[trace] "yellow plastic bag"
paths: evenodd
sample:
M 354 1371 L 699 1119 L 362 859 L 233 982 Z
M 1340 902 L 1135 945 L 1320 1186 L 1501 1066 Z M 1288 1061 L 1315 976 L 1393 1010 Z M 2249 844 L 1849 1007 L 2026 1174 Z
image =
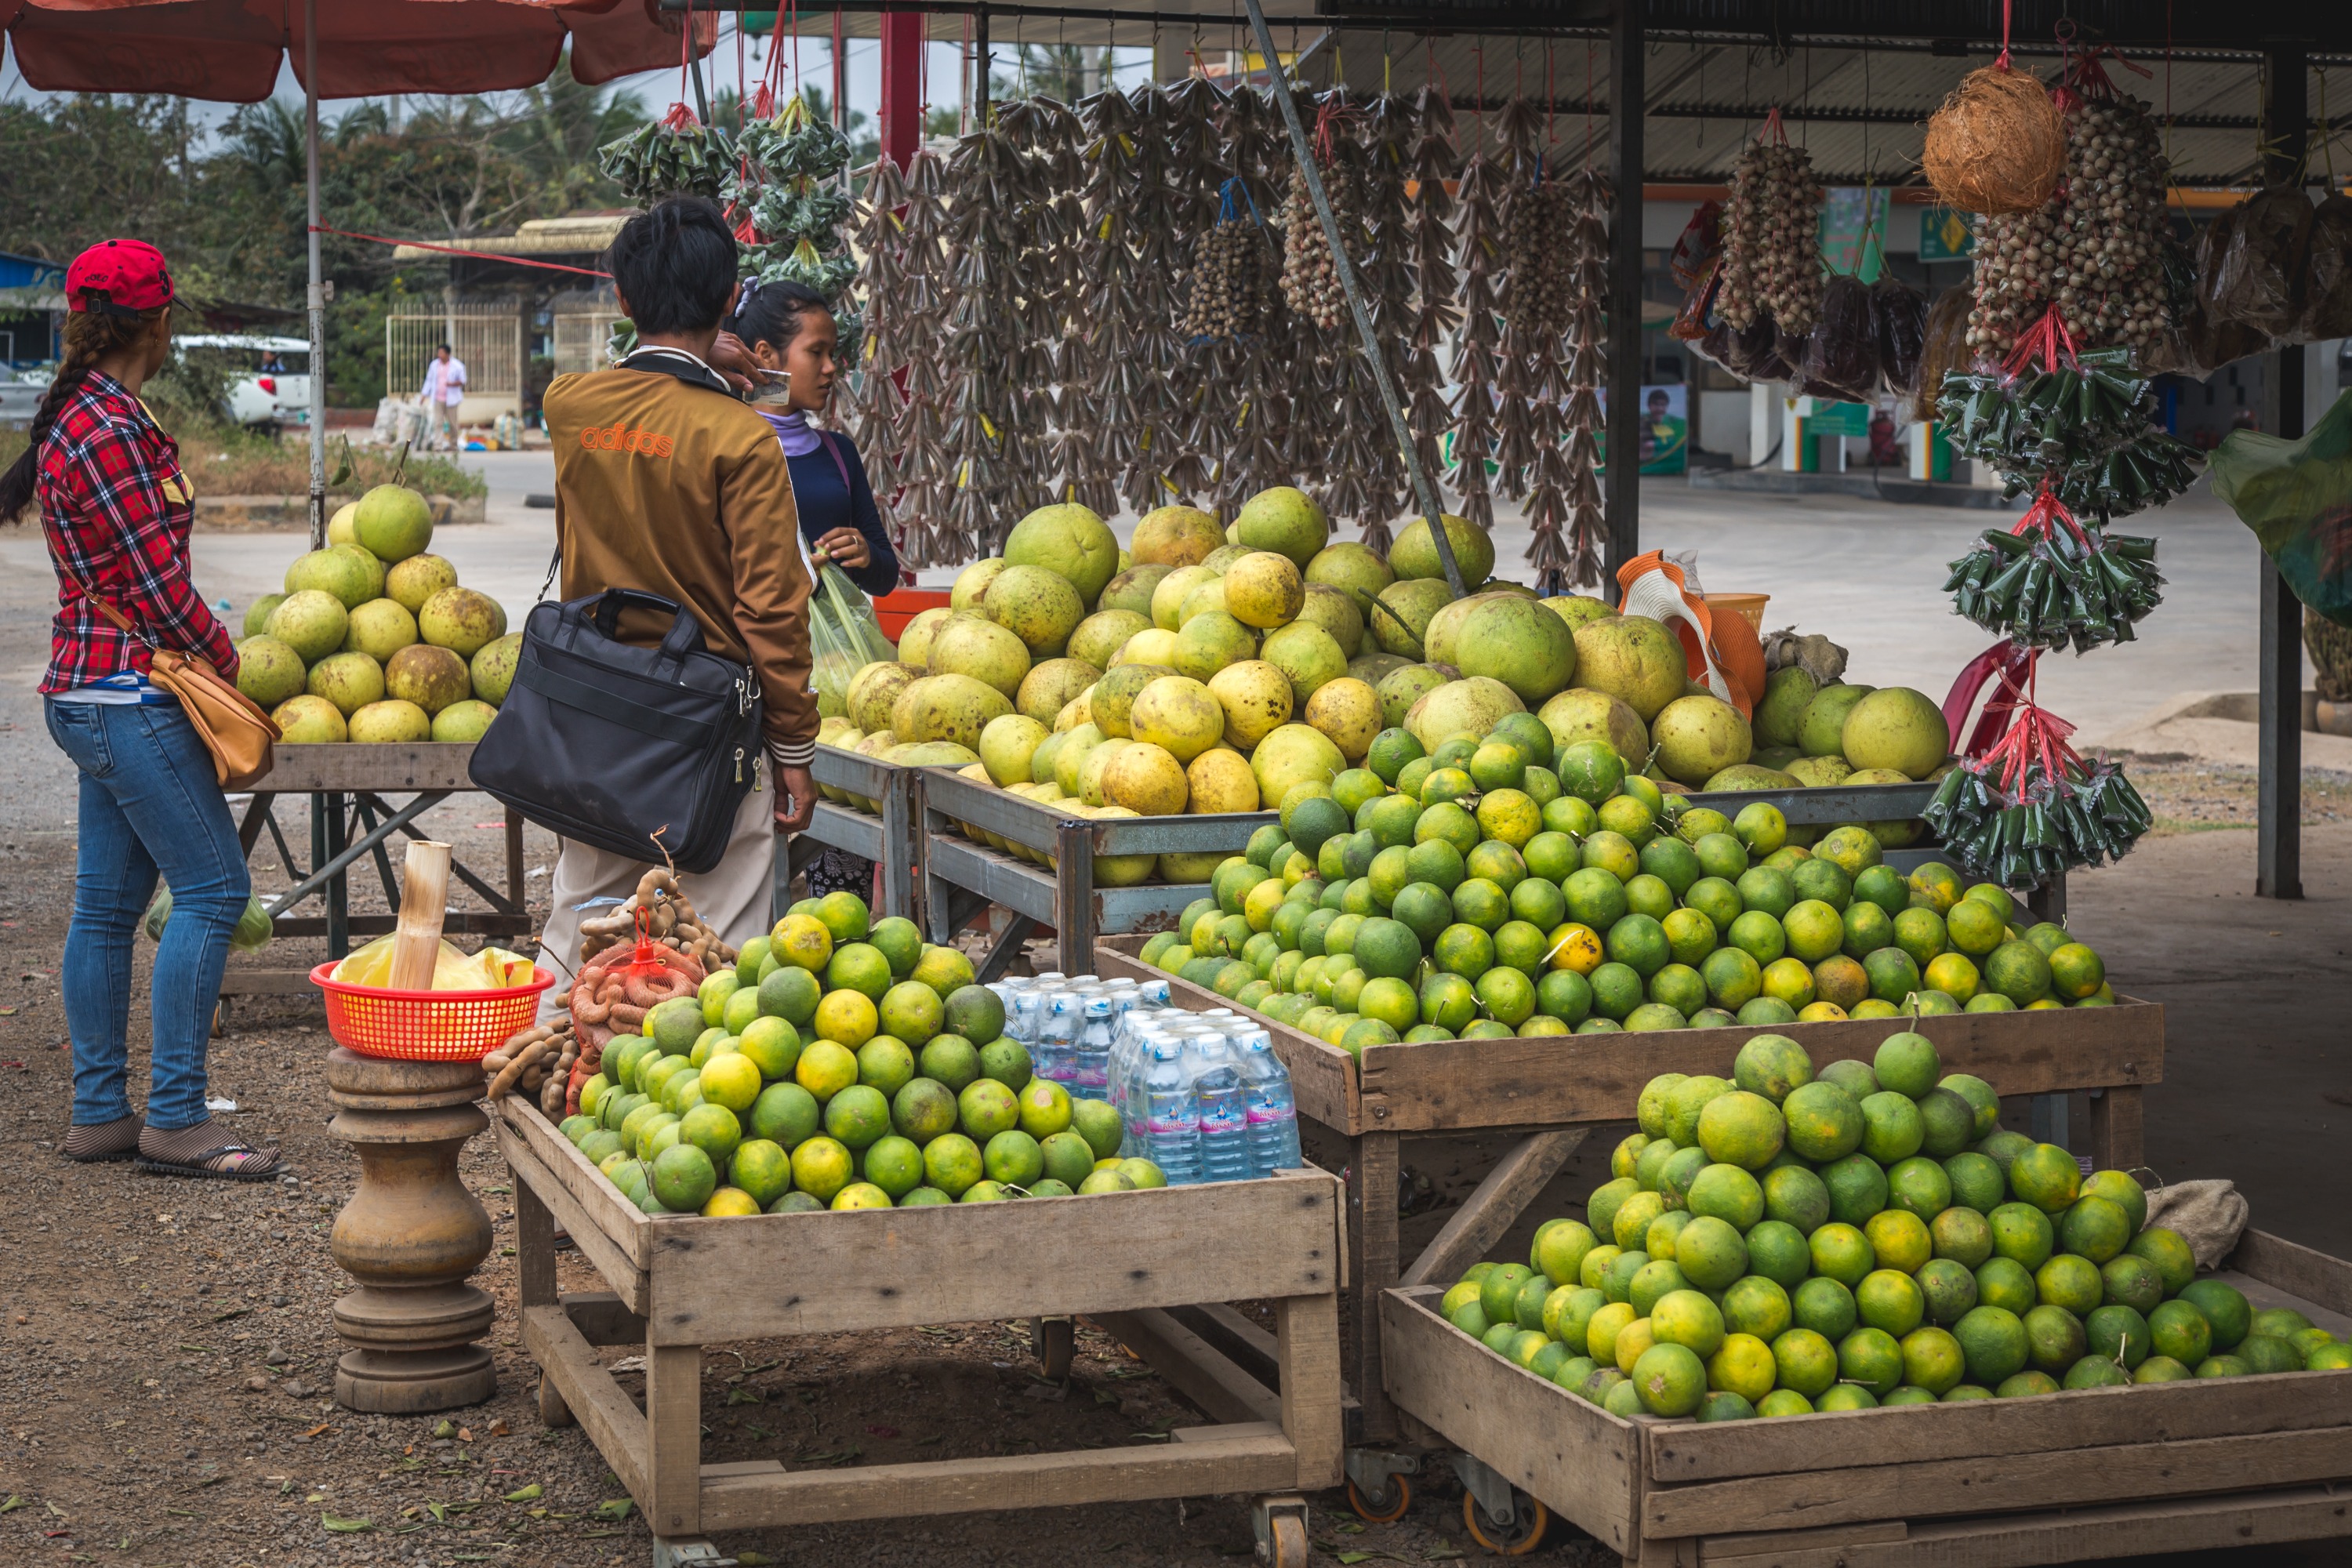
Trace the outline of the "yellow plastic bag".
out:
M 466 953 L 445 939 L 440 942 L 431 990 L 492 990 L 527 984 L 533 976 L 533 961 L 506 950 L 488 946 L 478 954 Z M 362 945 L 340 963 L 331 976 L 339 983 L 369 988 L 388 989 L 394 935 L 389 933 Z

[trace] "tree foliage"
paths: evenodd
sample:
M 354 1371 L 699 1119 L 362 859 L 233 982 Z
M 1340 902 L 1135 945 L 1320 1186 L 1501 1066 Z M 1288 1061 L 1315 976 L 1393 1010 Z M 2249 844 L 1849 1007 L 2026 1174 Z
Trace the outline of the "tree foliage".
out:
M 241 109 L 215 133 L 193 126 L 184 100 L 81 94 L 35 103 L 0 103 L 0 249 L 61 261 L 100 238 L 132 235 L 158 245 L 191 298 L 299 310 L 305 301 L 308 233 L 304 126 L 299 108 L 274 99 Z M 431 105 L 397 121 L 383 103 L 361 102 L 321 127 L 321 226 L 359 233 L 436 241 L 505 231 L 522 220 L 620 205 L 620 195 L 595 169 L 594 148 L 645 118 L 635 96 L 580 86 L 562 65 L 544 85 L 515 94 L 405 101 Z M 364 405 L 383 394 L 383 318 L 406 299 L 439 297 L 446 264 L 394 262 L 391 246 L 329 234 L 321 237 L 322 273 L 332 284 L 328 373 L 334 402 Z

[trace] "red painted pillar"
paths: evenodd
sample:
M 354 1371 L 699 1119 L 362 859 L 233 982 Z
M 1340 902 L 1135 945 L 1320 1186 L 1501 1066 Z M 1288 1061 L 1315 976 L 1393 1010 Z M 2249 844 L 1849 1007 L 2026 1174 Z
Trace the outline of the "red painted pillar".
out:
M 922 72 L 927 19 L 922 13 L 892 11 L 881 16 L 881 91 L 879 113 L 879 132 L 883 152 L 902 169 L 906 167 L 922 140 Z

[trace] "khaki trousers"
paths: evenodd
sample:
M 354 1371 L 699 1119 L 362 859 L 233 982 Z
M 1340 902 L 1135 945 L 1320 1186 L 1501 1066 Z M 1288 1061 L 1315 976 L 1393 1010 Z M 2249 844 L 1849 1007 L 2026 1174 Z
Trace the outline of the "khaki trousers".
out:
M 680 876 L 680 886 L 700 918 L 728 946 L 740 950 L 751 938 L 768 931 L 778 842 L 773 816 L 776 800 L 767 759 L 760 757 L 754 784 L 739 809 L 729 845 L 719 865 L 707 873 Z M 578 907 L 599 897 L 624 900 L 635 892 L 649 864 L 562 838 L 552 875 L 552 910 L 541 937 L 542 961 L 560 976 L 558 984 L 543 994 L 541 1016 L 544 1020 L 569 994 L 571 978 L 577 967 L 582 919 L 608 911 Z

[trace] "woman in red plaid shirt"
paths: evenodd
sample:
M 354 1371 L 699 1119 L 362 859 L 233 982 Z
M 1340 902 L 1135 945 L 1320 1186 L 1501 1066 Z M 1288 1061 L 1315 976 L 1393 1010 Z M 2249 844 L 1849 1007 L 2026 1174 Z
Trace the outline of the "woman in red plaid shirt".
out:
M 50 663 L 41 684 L 48 731 L 79 771 L 78 870 L 73 913 L 64 955 L 63 988 L 73 1051 L 76 1099 L 64 1153 L 82 1163 L 136 1157 L 142 1169 L 166 1174 L 268 1181 L 284 1169 L 274 1150 L 253 1150 L 211 1123 L 205 1105 L 207 1040 L 230 940 L 250 892 L 242 850 L 207 750 L 177 701 L 147 679 L 153 647 L 179 648 L 234 679 L 237 654 L 191 583 L 188 540 L 194 500 L 175 449 L 137 395 L 171 353 L 172 282 L 161 253 L 141 241 L 110 239 L 82 253 L 68 269 L 66 344 L 57 376 L 36 414 L 26 451 L 0 479 L 0 521 L 12 521 L 37 497 L 60 591 Z M 134 932 L 161 874 L 174 898 L 152 967 L 151 1080 L 143 1127 L 127 1095 L 127 1033 Z M 109 600 L 137 629 L 128 636 L 100 616 L 91 598 Z

